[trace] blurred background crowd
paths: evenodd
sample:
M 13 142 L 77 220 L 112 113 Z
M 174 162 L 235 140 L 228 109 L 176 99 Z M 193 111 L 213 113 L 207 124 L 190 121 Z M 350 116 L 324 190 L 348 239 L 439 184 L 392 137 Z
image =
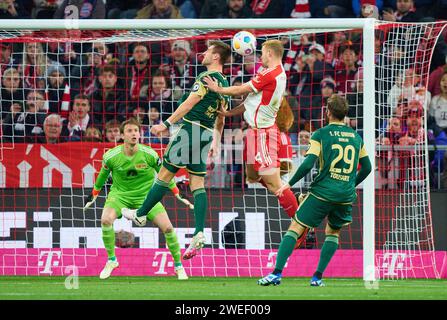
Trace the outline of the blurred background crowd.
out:
M 121 122 L 132 116 L 138 118 L 142 125 L 142 143 L 168 143 L 169 137 L 151 137 L 150 127 L 168 118 L 178 107 L 177 102 L 191 87 L 196 76 L 205 69 L 201 65 L 201 54 L 206 48 L 206 39 L 178 39 L 162 41 L 118 42 L 0 42 L 0 96 L 2 141 L 18 143 L 56 143 L 72 141 L 120 142 L 119 126 Z M 376 29 L 375 45 L 376 67 L 376 136 L 378 144 L 389 147 L 378 153 L 378 168 L 379 184 L 384 188 L 398 188 L 406 178 L 402 176 L 405 168 L 414 166 L 415 152 L 391 148 L 395 146 L 413 146 L 426 141 L 432 146 L 447 145 L 447 34 L 445 29 L 438 39 L 428 37 L 424 28 L 412 29 L 410 36 L 424 41 L 408 41 L 408 28 L 390 26 Z M 306 18 L 348 18 L 371 17 L 388 22 L 432 22 L 447 19 L 447 0 L 189 0 L 116 1 L 110 0 L 0 0 L 0 19 L 67 19 L 77 15 L 82 19 L 159 19 Z M 287 94 L 284 98 L 282 110 L 290 109 L 293 122 L 284 126 L 286 145 L 307 145 L 311 132 L 325 124 L 324 109 L 327 99 L 333 93 L 344 94 L 351 107 L 346 123 L 363 134 L 363 80 L 362 55 L 362 35 L 360 30 L 312 33 L 280 37 L 286 48 L 283 61 L 288 77 Z M 248 82 L 262 67 L 259 53 L 244 57 L 234 54 L 224 70 L 232 85 Z M 432 187 L 441 187 L 447 181 L 445 151 L 433 149 L 430 153 L 431 179 Z M 240 144 L 246 124 L 240 116 L 226 121 L 226 128 L 234 131 L 233 143 Z M 296 167 L 305 155 L 299 148 L 285 157 Z M 237 183 L 241 183 L 242 166 L 236 164 L 227 166 Z M 232 97 L 232 107 L 242 102 L 244 97 Z M 258 49 L 265 38 L 258 37 Z M 422 127 L 427 121 L 426 132 Z M 424 174 L 413 172 L 415 176 Z

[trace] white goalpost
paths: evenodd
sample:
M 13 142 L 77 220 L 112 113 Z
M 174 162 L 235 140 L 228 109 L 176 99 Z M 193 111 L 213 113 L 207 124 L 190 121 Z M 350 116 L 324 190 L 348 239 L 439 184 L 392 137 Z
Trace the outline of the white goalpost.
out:
M 117 76 L 127 85 L 132 74 L 127 64 L 132 56 L 130 49 L 122 49 L 132 43 L 157 43 L 161 51 L 159 65 L 166 65 L 163 48 L 178 40 L 187 40 L 199 48 L 201 41 L 219 38 L 229 43 L 233 34 L 240 30 L 251 30 L 259 39 L 282 38 L 288 51 L 294 46 L 305 48 L 300 41 L 303 34 L 312 34 L 313 43 L 319 42 L 328 49 L 331 44 L 329 38 L 338 31 L 355 34 L 363 73 L 363 90 L 355 93 L 363 99 L 355 107 L 355 129 L 363 130 L 363 139 L 374 171 L 363 181 L 355 211 L 357 225 L 348 230 L 331 275 L 361 277 L 366 281 L 393 278 L 422 277 L 438 277 L 431 219 L 426 120 L 421 123 L 426 138 L 409 147 L 410 153 L 390 153 L 387 168 L 382 170 L 382 154 L 389 150 L 379 142 L 392 118 L 399 117 L 390 113 L 386 99 L 398 78 L 410 68 L 421 78 L 418 84 L 427 86 L 428 67 L 436 40 L 446 23 L 408 24 L 389 24 L 371 19 L 324 19 L 188 20 L 70 20 L 0 20 L 0 41 L 23 51 L 22 45 L 28 43 L 55 43 L 56 50 L 44 48 L 60 62 L 65 52 L 58 49 L 67 44 L 78 46 L 77 57 L 65 63 L 67 85 L 73 90 L 75 83 L 82 83 L 78 92 L 87 92 L 83 86 L 91 85 L 94 98 L 95 73 L 85 75 L 84 63 L 94 64 L 95 43 L 115 45 L 114 58 L 125 65 Z M 82 215 L 82 196 L 92 188 L 92 178 L 103 153 L 110 145 L 82 143 L 76 147 L 71 142 L 50 147 L 16 140 L 16 131 L 6 134 L 4 128 L 0 148 L 0 275 L 40 275 L 63 274 L 63 268 L 73 265 L 80 267 L 80 274 L 91 275 L 103 264 L 99 217 L 104 195 L 90 214 Z M 215 188 L 210 194 L 210 206 L 205 233 L 210 241 L 201 254 L 184 266 L 192 276 L 259 276 L 274 266 L 275 253 L 289 222 L 273 196 L 261 191 L 236 188 L 234 182 L 222 183 L 221 189 Z M 123 275 L 167 275 L 170 265 L 157 230 L 147 227 L 139 229 L 122 220 L 114 226 L 134 233 L 140 239 L 134 248 L 119 250 L 133 266 L 123 270 Z M 193 214 L 169 198 L 168 212 L 183 246 L 188 242 L 193 224 Z M 299 256 L 288 261 L 291 276 L 302 276 L 317 260 L 317 254 L 310 250 L 299 250 Z M 46 152 L 54 172 L 53 182 L 42 187 L 42 172 L 33 171 L 36 166 L 29 157 L 33 151 L 37 157 Z M 243 244 L 235 240 L 234 247 L 226 247 L 224 240 L 225 230 L 230 223 L 234 223 L 233 234 L 242 234 Z M 383 176 L 393 171 L 400 177 L 396 186 L 382 189 L 378 182 Z M 2 62 L 2 72 L 9 68 L 18 68 L 24 96 L 31 88 L 25 88 L 25 65 L 21 66 Z M 304 107 L 299 94 L 289 93 L 298 104 L 291 108 L 300 120 L 304 109 L 317 109 L 315 105 Z M 235 69 L 244 71 L 243 62 L 233 57 L 228 76 L 236 78 Z M 226 180 L 228 174 L 225 164 L 208 171 Z M 200 68 L 196 58 L 190 66 L 188 78 Z M 390 52 L 398 47 L 405 59 L 395 59 Z M 398 96 L 408 94 L 405 85 L 396 85 Z M 380 42 L 381 51 L 376 50 L 378 31 L 386 34 Z M 179 98 L 172 94 L 159 104 L 173 103 Z M 180 79 L 177 86 L 183 93 L 189 89 Z M 18 170 L 18 162 L 9 161 L 15 155 L 24 159 Z M 5 124 L 10 111 L 2 111 L 1 123 Z M 172 111 L 157 107 L 161 118 Z M 67 162 L 80 163 L 73 167 L 61 169 Z M 70 170 L 70 185 L 62 183 Z M 416 198 L 418 209 L 413 214 L 412 207 Z M 2 97 L 2 101 L 17 102 L 12 98 Z M 176 77 L 172 72 L 170 82 L 175 85 Z M 35 199 L 31 205 L 26 202 L 27 196 Z M 143 108 L 152 108 L 150 98 Z M 427 101 L 418 98 L 427 111 Z M 152 51 L 148 59 L 159 59 Z M 37 90 L 46 93 L 47 84 Z M 401 121 L 406 126 L 409 117 L 405 116 Z M 377 64 L 379 60 L 387 60 L 387 65 Z M 417 97 L 407 96 L 407 104 Z M 75 67 L 82 71 L 74 76 Z M 414 185 L 415 174 L 420 184 Z M 93 97 L 91 111 L 95 113 Z M 84 82 L 90 76 L 93 82 Z M 394 159 L 400 162 L 392 167 Z M 416 87 L 415 80 L 408 84 Z M 199 52 L 191 45 L 195 55 Z M 36 241 L 39 236 L 47 240 Z M 27 183 L 19 182 L 26 177 Z M 292 64 L 299 58 L 294 56 Z

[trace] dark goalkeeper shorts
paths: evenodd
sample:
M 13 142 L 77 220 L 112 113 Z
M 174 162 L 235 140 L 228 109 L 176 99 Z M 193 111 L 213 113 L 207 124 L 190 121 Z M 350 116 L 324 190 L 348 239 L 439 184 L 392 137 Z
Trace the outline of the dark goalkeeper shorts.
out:
M 176 173 L 179 169 L 184 168 L 191 174 L 199 176 L 205 176 L 207 172 L 206 167 L 206 163 L 213 136 L 213 131 L 210 129 L 197 124 L 185 121 L 181 126 L 177 132 L 172 138 L 163 157 L 163 166 L 172 173 Z
M 293 219 L 300 224 L 312 228 L 318 227 L 323 220 L 327 217 L 330 227 L 336 230 L 340 229 L 344 226 L 349 225 L 352 221 L 352 204 L 338 204 L 325 201 L 319 199 L 310 193 L 309 194 L 300 205 Z

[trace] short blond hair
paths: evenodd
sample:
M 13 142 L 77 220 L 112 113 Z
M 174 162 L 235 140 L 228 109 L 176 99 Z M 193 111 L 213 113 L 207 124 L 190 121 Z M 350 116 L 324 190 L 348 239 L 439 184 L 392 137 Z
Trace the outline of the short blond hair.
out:
M 280 40 L 266 40 L 262 45 L 262 47 L 265 47 L 273 51 L 276 57 L 281 58 L 283 57 L 284 50 L 284 46 Z

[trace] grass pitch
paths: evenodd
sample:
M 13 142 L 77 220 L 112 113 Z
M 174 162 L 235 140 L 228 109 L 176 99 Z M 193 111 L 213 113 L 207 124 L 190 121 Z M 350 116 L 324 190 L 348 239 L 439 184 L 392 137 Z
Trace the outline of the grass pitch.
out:
M 0 300 L 20 299 L 43 300 L 124 300 L 128 299 L 173 300 L 314 300 L 447 300 L 447 280 L 414 280 L 380 281 L 377 288 L 367 289 L 362 279 L 352 279 L 330 278 L 325 279 L 326 287 L 309 287 L 309 278 L 283 278 L 281 286 L 260 287 L 256 284 L 257 278 L 209 278 L 193 277 L 186 281 L 179 281 L 175 278 L 161 277 L 112 277 L 106 280 L 101 280 L 96 277 L 79 277 L 79 289 L 66 290 L 64 277 L 1 277 L 0 278 Z

